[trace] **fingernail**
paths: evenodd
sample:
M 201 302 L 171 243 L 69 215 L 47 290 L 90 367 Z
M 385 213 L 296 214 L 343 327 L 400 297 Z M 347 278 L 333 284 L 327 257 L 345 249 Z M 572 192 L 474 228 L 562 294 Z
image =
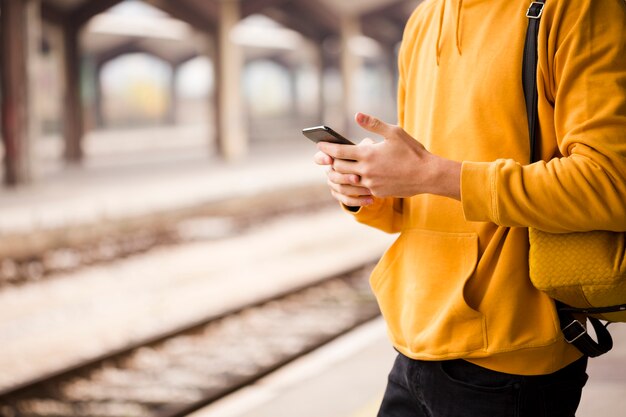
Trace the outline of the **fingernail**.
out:
M 362 123 L 366 123 L 367 119 L 367 117 L 362 113 L 357 113 L 357 122 Z

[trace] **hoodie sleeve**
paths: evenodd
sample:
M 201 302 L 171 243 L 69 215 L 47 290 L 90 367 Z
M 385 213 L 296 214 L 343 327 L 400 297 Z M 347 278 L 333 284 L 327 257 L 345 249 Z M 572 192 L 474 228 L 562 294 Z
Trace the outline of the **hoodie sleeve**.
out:
M 622 0 L 609 0 L 551 1 L 545 7 L 554 6 L 544 18 L 544 27 L 539 39 L 539 54 L 540 120 L 553 117 L 557 144 L 542 143 L 543 158 L 548 160 L 524 166 L 512 160 L 498 160 L 494 162 L 463 162 L 461 178 L 461 191 L 464 213 L 467 220 L 492 222 L 504 226 L 532 227 L 551 232 L 565 232 L 599 230 L 626 231 L 626 3 Z
M 345 211 L 353 215 L 357 221 L 388 233 L 397 233 L 401 231 L 402 227 L 402 199 L 389 197 L 387 198 L 374 198 L 374 203 L 368 206 L 361 207 L 354 211 L 346 206 L 342 206 Z

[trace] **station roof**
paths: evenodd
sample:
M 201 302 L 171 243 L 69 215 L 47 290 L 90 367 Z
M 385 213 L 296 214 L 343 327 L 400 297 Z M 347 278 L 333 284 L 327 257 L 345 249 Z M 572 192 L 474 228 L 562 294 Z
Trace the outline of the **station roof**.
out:
M 378 31 L 380 24 L 375 22 L 386 21 L 387 28 L 382 29 L 383 35 L 392 28 L 394 32 L 401 31 L 406 19 L 419 0 L 245 0 L 241 0 L 242 18 L 258 13 L 265 13 L 287 27 L 291 28 L 312 39 L 320 39 L 339 31 L 342 16 L 357 16 L 370 20 L 366 30 Z M 124 0 L 42 0 L 44 18 L 54 23 L 81 27 L 94 16 L 122 2 Z M 162 10 L 174 17 L 185 22 L 202 31 L 211 32 L 215 30 L 219 14 L 219 1 L 199 0 L 145 0 L 145 2 Z M 393 37 L 397 39 L 397 33 Z
M 215 0 L 143 0 L 154 12 L 131 16 L 105 12 L 125 0 L 42 0 L 44 18 L 54 24 L 60 24 L 66 27 L 86 28 L 81 44 L 100 64 L 126 53 L 145 52 L 171 63 L 180 63 L 207 52 L 207 46 L 197 38 L 198 32 L 213 34 L 216 30 L 219 11 L 219 2 Z M 321 41 L 328 37 L 339 35 L 342 17 L 356 17 L 361 19 L 363 34 L 391 46 L 400 40 L 404 23 L 419 0 L 241 0 L 242 19 L 257 14 L 264 14 L 272 19 L 282 28 L 286 31 L 291 30 L 314 41 Z M 274 36 L 273 40 L 277 43 L 277 50 L 281 49 L 277 42 L 280 36 Z

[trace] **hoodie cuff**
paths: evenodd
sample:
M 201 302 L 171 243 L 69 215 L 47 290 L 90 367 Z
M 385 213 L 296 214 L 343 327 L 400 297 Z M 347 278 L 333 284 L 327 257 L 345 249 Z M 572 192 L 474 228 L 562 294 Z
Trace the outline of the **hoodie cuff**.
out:
M 493 222 L 497 223 L 497 211 L 495 179 L 495 168 L 493 163 L 485 162 L 466 162 L 462 162 L 461 177 L 461 199 L 463 207 L 464 216 L 467 221 L 480 222 Z
M 359 221 L 366 221 L 379 215 L 385 204 L 385 199 L 379 198 L 373 198 L 373 202 L 371 205 L 358 207 L 353 207 L 347 206 L 340 202 L 343 211 L 352 215 Z
M 341 207 L 346 211 L 350 213 L 354 214 L 360 211 L 362 207 L 358 206 L 348 206 L 342 203 L 341 202 Z

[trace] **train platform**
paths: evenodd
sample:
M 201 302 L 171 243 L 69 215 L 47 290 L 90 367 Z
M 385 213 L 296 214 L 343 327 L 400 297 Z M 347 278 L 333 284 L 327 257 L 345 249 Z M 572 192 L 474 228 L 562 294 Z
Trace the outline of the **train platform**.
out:
M 92 134 L 93 154 L 79 166 L 59 167 L 58 156 L 55 163 L 50 162 L 54 151 L 46 151 L 38 177 L 32 184 L 13 189 L 3 189 L 0 195 L 0 236 L 27 234 L 35 231 L 59 229 L 81 225 L 88 225 L 180 209 L 230 198 L 258 194 L 271 190 L 324 183 L 322 171 L 311 160 L 316 148 L 295 130 L 293 141 L 283 141 L 266 145 L 254 144 L 248 157 L 232 162 L 224 162 L 210 153 L 209 144 L 199 141 L 198 132 L 181 127 L 122 131 L 115 134 L 104 132 Z M 144 148 L 136 149 L 125 144 L 136 142 L 143 143 Z M 151 142 L 161 143 L 160 147 Z
M 361 327 L 321 348 L 309 355 L 296 361 L 254 385 L 244 389 L 189 416 L 190 417 L 294 417 L 371 417 L 375 416 L 385 388 L 387 376 L 396 354 L 388 342 L 384 321 L 380 318 L 361 326 Z
M 300 359 L 254 385 L 240 391 L 231 396 L 193 414 L 189 417 L 291 417 L 295 415 L 299 417 L 375 417 L 385 388 L 387 376 L 396 354 L 390 346 L 382 319 L 377 319 L 344 336 L 313 353 Z M 590 378 L 583 394 L 577 417 L 626 417 L 626 378 L 623 373 L 626 368 L 626 326 L 615 325 L 612 331 L 615 341 L 615 348 L 605 356 L 590 360 L 588 371 Z
M 291 190 L 311 191 L 315 199 L 323 189 L 324 205 L 308 212 L 302 210 L 257 220 L 243 230 L 234 230 L 229 219 L 220 217 L 194 219 L 181 225 L 184 232 L 193 236 L 181 242 L 153 247 L 147 251 L 60 271 L 15 285 L 0 286 L 0 370 L 0 389 L 5 388 L 121 347 L 206 316 L 219 314 L 236 307 L 378 259 L 393 238 L 355 223 L 334 204 L 325 186 L 323 170 L 311 162 L 315 147 L 305 140 L 255 148 L 245 160 L 227 163 L 213 159 L 197 145 L 133 156 L 127 153 L 123 162 L 113 155 L 98 158 L 82 167 L 61 170 L 27 187 L 0 193 L 0 266 L 5 267 L 1 249 L 14 250 L 19 242 L 14 236 L 34 236 L 43 231 L 54 239 L 68 236 L 67 229 L 76 227 L 89 231 L 106 224 L 126 226 L 122 219 L 147 217 L 153 213 L 175 212 L 192 206 L 207 205 L 230 199 L 239 199 L 247 212 L 258 210 L 252 197 L 286 190 L 279 204 L 289 202 Z
M 149 338 L 196 321 L 200 318 L 221 314 L 239 306 L 305 285 L 378 259 L 393 237 L 362 226 L 351 220 L 336 207 L 305 215 L 298 214 L 266 222 L 241 234 L 215 240 L 204 240 L 153 249 L 145 253 L 101 265 L 87 266 L 72 272 L 57 275 L 32 283 L 4 288 L 0 293 L 0 343 L 3 353 L 0 357 L 0 388 L 11 386 Z

